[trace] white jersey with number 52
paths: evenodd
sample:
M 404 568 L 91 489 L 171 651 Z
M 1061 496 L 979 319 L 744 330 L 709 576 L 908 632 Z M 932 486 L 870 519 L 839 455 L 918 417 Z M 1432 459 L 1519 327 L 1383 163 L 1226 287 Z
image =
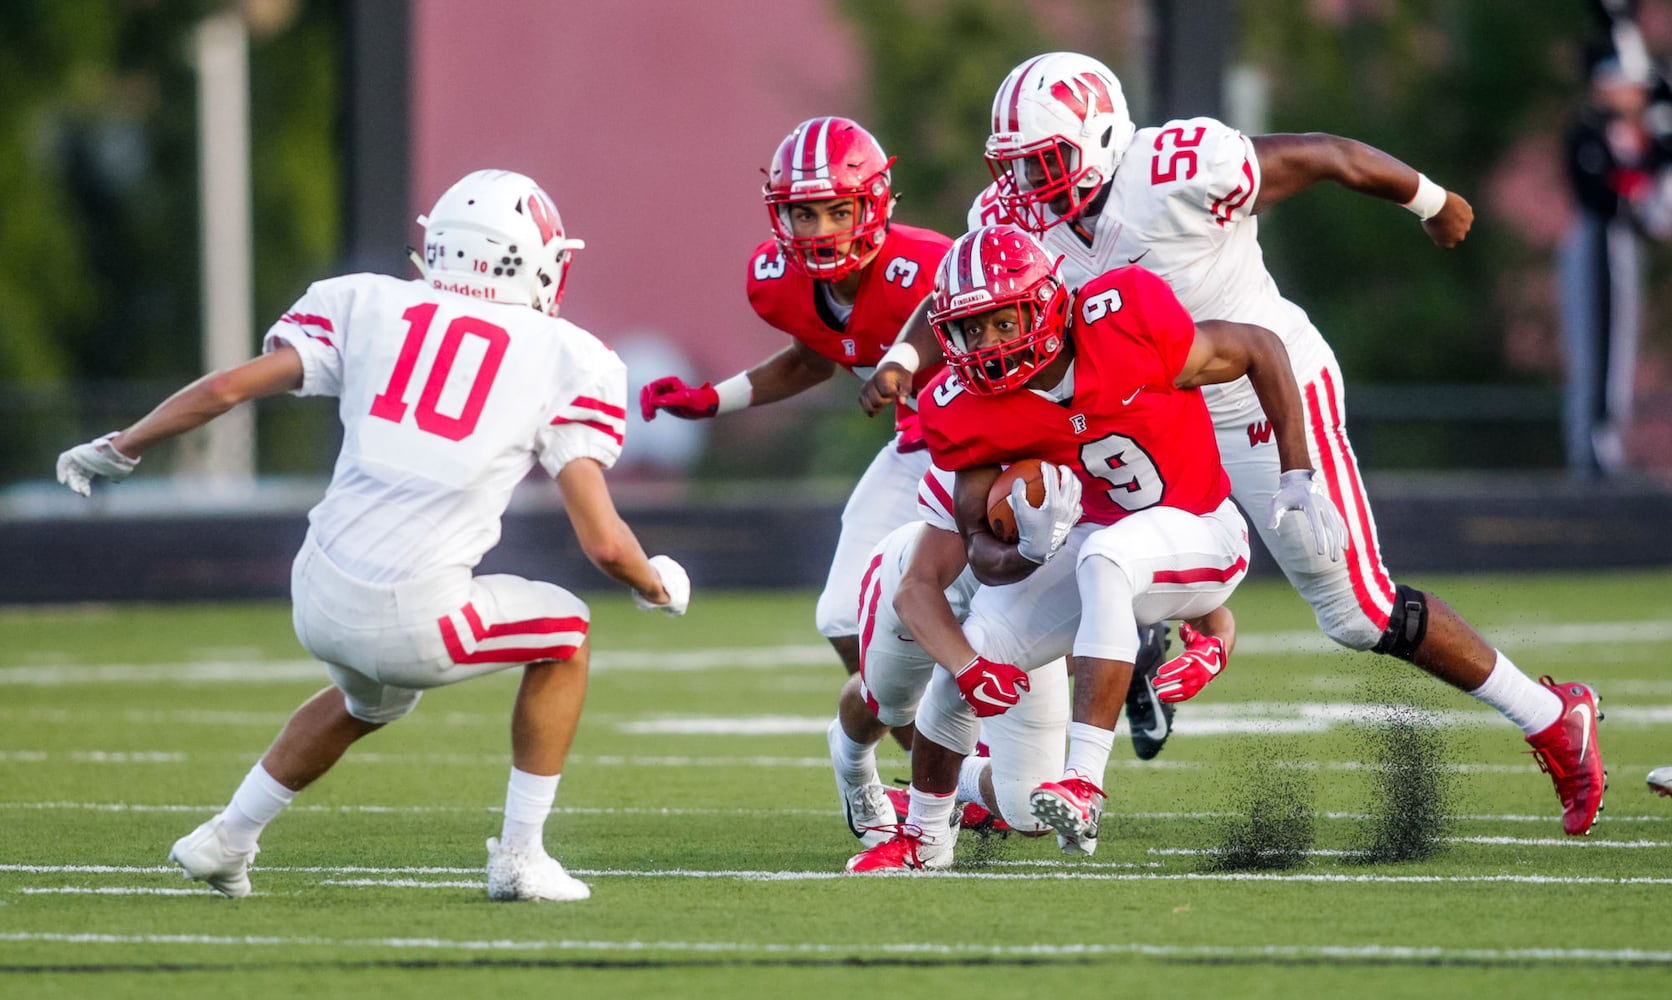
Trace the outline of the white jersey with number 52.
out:
M 1283 339 L 1297 370 L 1312 364 L 1327 348 L 1302 309 L 1282 296 L 1264 264 L 1253 209 L 1261 180 L 1259 162 L 1250 138 L 1212 118 L 1193 118 L 1139 130 L 1115 172 L 1107 200 L 1096 218 L 1089 247 L 1068 223 L 1048 229 L 1042 241 L 1052 253 L 1062 255 L 1061 274 L 1074 289 L 1109 270 L 1137 264 L 1161 276 L 1195 320 L 1221 319 L 1267 326 Z M 991 185 L 971 208 L 971 227 L 1006 221 Z
M 521 306 L 490 303 L 387 276 L 358 273 L 315 283 L 265 335 L 264 351 L 289 344 L 303 357 L 304 381 L 297 395 L 337 395 L 345 439 L 326 495 L 309 515 L 316 542 L 343 571 L 368 582 L 394 583 L 454 568 L 472 569 L 499 539 L 502 517 L 515 487 L 538 462 L 553 477 L 572 460 L 591 457 L 608 469 L 620 454 L 625 427 L 626 369 L 614 352 L 576 325 Z

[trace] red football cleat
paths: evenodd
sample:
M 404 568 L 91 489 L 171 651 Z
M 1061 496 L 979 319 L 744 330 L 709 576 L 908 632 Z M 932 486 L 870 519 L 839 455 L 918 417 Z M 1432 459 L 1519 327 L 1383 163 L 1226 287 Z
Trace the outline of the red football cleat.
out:
M 1597 741 L 1598 699 L 1593 689 L 1578 683 L 1557 684 L 1547 674 L 1539 680 L 1563 701 L 1562 715 L 1554 724 L 1526 738 L 1540 767 L 1551 776 L 1562 804 L 1564 831 L 1571 836 L 1586 835 L 1594 825 L 1606 788 L 1606 775 Z
M 852 857 L 846 863 L 846 870 L 856 873 L 876 873 L 949 868 L 953 861 L 954 849 L 950 839 L 932 842 L 923 839 L 921 830 L 912 824 L 898 826 L 898 831 L 893 838 Z
M 1007 837 L 1012 828 L 999 816 L 978 803 L 964 803 L 960 813 L 959 828 L 974 831 L 982 835 L 995 834 Z M 885 794 L 902 821 L 909 816 L 909 792 L 907 788 L 886 788 Z

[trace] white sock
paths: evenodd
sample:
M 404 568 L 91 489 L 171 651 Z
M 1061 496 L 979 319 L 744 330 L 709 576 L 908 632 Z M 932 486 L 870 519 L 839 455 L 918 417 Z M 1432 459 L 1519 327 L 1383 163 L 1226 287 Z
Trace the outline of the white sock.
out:
M 247 774 L 224 811 L 222 828 L 229 849 L 242 853 L 254 848 L 264 827 L 289 805 L 297 793 L 277 782 L 258 761 Z
M 848 736 L 838 719 L 834 732 L 834 763 L 840 777 L 849 784 L 861 785 L 879 782 L 875 756 L 876 743 L 864 744 L 855 741 Z
M 1526 734 L 1532 735 L 1555 723 L 1561 716 L 1562 700 L 1552 691 L 1523 673 L 1500 651 L 1496 651 L 1496 661 L 1488 678 L 1479 688 L 1469 693 L 1480 701 L 1497 709 Z
M 969 757 L 964 759 L 959 772 L 956 796 L 957 800 L 976 803 L 991 810 L 991 806 L 986 800 L 982 789 L 981 780 L 990 766 L 990 758 Z
M 561 775 L 536 775 L 513 768 L 508 784 L 501 839 L 502 846 L 521 853 L 543 846 L 543 828 L 554 801 Z
M 1114 731 L 1103 729 L 1083 723 L 1071 723 L 1069 730 L 1070 745 L 1064 775 L 1068 777 L 1080 777 L 1102 788 L 1104 781 L 1104 774 L 1114 741 Z
M 903 820 L 921 829 L 922 840 L 932 843 L 946 842 L 954 836 L 951 826 L 951 820 L 955 805 L 955 797 L 953 793 L 938 794 L 923 792 L 913 785 L 909 790 L 909 819 Z

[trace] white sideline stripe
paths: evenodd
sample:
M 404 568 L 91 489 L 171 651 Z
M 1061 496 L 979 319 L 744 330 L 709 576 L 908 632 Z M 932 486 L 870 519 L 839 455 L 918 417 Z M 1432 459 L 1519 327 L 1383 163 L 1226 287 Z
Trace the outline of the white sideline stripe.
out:
M 960 871 L 915 872 L 909 877 L 963 880 L 1030 880 L 1037 879 L 1133 882 L 1156 881 L 1348 883 L 1377 884 L 1441 884 L 1496 883 L 1527 885 L 1586 885 L 1613 886 L 1672 885 L 1672 877 L 1624 877 L 1516 875 L 1388 875 L 1324 873 L 1221 873 L 1101 872 L 1059 862 L 1046 870 L 1015 872 Z M 847 871 L 791 871 L 660 869 L 647 870 L 570 868 L 571 875 L 593 877 L 728 879 L 747 881 L 813 881 L 856 878 Z M 482 869 L 429 867 L 395 868 L 305 866 L 256 866 L 250 871 L 312 874 L 477 875 Z M 22 871 L 36 874 L 75 873 L 120 874 L 152 874 L 162 872 L 179 874 L 175 866 L 52 866 L 0 865 L 0 871 Z
M 196 890 L 156 890 L 142 886 L 94 886 L 66 885 L 53 888 L 22 888 L 19 892 L 26 896 L 45 896 L 49 895 L 66 896 L 201 896 L 203 891 L 200 885 Z
M 826 943 L 731 942 L 727 941 L 551 940 L 404 938 L 345 939 L 314 937 L 8 932 L 0 934 L 0 941 L 84 944 L 175 944 L 179 945 L 382 948 L 498 952 L 565 951 L 729 953 L 791 955 L 903 954 L 960 957 L 990 957 L 1073 958 L 1102 955 L 1131 955 L 1184 958 L 1311 958 L 1387 960 L 1519 962 L 1672 963 L 1672 952 L 1640 949 L 1567 949 L 1545 948 L 1505 949 L 1373 945 L 1363 946 L 1308 945 L 1192 946 L 1133 943 L 1041 943 L 1014 945 L 941 944 L 928 942 Z
M 324 671 L 317 661 L 207 658 L 189 662 L 165 664 L 37 664 L 0 668 L 0 685 L 53 685 L 174 681 L 267 683 L 319 679 Z M 688 672 L 693 671 L 835 666 L 828 644 L 787 644 L 774 646 L 723 647 L 698 650 L 595 650 L 590 668 L 597 671 Z M 1672 642 L 1672 620 L 1641 621 L 1487 626 L 1486 632 L 1496 643 L 1508 647 Z M 1238 632 L 1238 653 L 1263 655 L 1344 654 L 1345 650 L 1316 631 Z
M 674 816 L 837 815 L 834 809 L 780 808 L 646 807 L 556 807 L 553 813 L 569 815 L 640 816 Z M 0 802 L 0 810 L 72 810 L 147 813 L 215 813 L 224 804 L 144 804 L 53 801 L 49 802 Z M 501 806 L 440 806 L 328 805 L 300 803 L 289 806 L 287 812 L 331 813 L 412 814 L 503 813 Z M 1243 814 L 1224 811 L 1149 811 L 1126 813 L 1108 813 L 1113 818 L 1140 820 L 1195 820 L 1227 818 Z M 1560 819 L 1554 815 L 1520 814 L 1454 814 L 1450 819 L 1467 822 L 1548 823 Z M 1672 823 L 1672 814 L 1620 815 L 1609 813 L 1604 820 L 1607 824 L 1627 822 Z M 1315 819 L 1357 821 L 1375 818 L 1369 813 L 1329 811 L 1312 813 Z M 1556 839 L 1557 843 L 1570 843 L 1564 839 Z

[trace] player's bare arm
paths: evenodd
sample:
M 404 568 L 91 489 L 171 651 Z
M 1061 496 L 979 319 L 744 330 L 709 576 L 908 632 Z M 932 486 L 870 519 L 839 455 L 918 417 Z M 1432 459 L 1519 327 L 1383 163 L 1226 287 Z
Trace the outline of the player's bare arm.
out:
M 1261 189 L 1253 209 L 1255 214 L 1319 182 L 1329 181 L 1359 193 L 1399 203 L 1418 215 L 1433 243 L 1444 248 L 1454 247 L 1464 239 L 1472 225 L 1473 209 L 1459 194 L 1444 190 L 1411 167 L 1386 152 L 1353 139 L 1324 133 L 1252 135 L 1261 170 Z
M 1175 383 L 1179 388 L 1197 388 L 1204 385 L 1228 382 L 1247 375 L 1272 426 L 1282 470 L 1312 468 L 1305 436 L 1305 417 L 1286 348 L 1274 332 L 1257 325 L 1214 320 L 1197 322 L 1194 342 Z
M 747 375 L 753 388 L 751 406 L 760 406 L 794 396 L 830 379 L 837 370 L 837 364 L 796 341 L 748 370 Z
M 934 527 L 924 527 L 895 594 L 893 605 L 898 616 L 920 647 L 944 668 L 956 671 L 976 656 L 947 600 L 945 592 L 966 566 L 964 544 L 959 534 Z
M 578 458 L 565 465 L 556 478 L 573 529 L 585 555 L 601 572 L 631 588 L 654 605 L 667 604 L 671 597 L 659 573 L 651 564 L 636 536 L 616 510 L 600 465 L 590 458 Z
M 111 443 L 123 454 L 136 459 L 156 445 L 207 423 L 244 402 L 293 390 L 302 386 L 303 370 L 301 358 L 295 349 L 287 345 L 237 366 L 208 374 L 179 390 L 140 420 L 111 439 Z
M 970 467 L 956 474 L 954 490 L 954 513 L 959 526 L 967 560 L 978 580 L 985 585 L 994 586 L 1016 582 L 1030 575 L 1040 564 L 1021 555 L 1016 545 L 1003 543 L 992 531 L 988 519 L 986 501 L 992 485 L 1002 470 L 1000 465 Z
M 907 320 L 894 343 L 871 376 L 861 387 L 860 402 L 867 415 L 875 415 L 911 393 L 914 374 L 923 367 L 943 358 L 943 351 L 927 319 L 930 298 L 925 297 Z

